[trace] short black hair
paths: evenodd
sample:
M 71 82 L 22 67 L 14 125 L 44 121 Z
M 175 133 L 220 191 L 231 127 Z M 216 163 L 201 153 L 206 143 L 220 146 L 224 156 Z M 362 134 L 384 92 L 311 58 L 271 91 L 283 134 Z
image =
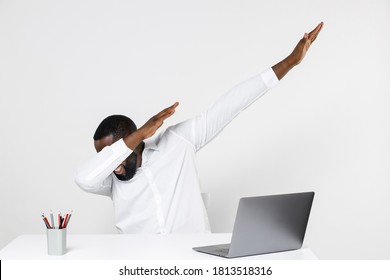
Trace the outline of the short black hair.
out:
M 113 135 L 115 141 L 124 137 L 133 132 L 137 130 L 135 123 L 129 118 L 125 116 L 121 115 L 112 115 L 107 117 L 100 123 L 95 132 L 93 138 L 95 141 L 101 139 L 106 136 Z

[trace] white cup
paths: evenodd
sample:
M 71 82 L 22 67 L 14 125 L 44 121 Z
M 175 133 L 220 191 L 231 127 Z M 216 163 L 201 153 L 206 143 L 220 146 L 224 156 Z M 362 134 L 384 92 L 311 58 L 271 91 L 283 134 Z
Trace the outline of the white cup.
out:
M 67 235 L 67 229 L 65 228 L 63 229 L 47 229 L 47 242 L 48 254 L 51 255 L 62 255 L 66 253 L 66 249 L 67 247 L 66 243 Z

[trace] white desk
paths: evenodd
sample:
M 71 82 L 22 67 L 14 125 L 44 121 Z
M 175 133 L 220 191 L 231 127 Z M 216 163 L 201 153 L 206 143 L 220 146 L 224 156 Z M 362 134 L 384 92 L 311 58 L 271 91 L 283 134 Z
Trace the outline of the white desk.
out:
M 22 235 L 18 237 L 0 251 L 0 259 L 5 260 L 30 260 L 34 259 L 43 260 L 80 260 L 84 259 L 95 260 L 117 260 L 122 259 L 145 260 L 223 260 L 223 258 L 193 251 L 191 247 L 219 244 L 230 243 L 231 234 L 220 234 L 152 235 L 110 234 L 112 235 L 67 235 L 67 253 L 61 256 L 49 256 L 47 253 L 46 235 Z M 260 255 L 248 257 L 238 258 L 248 260 L 254 259 L 267 260 L 295 260 L 318 259 L 309 248 L 302 248 L 302 249 L 278 253 Z

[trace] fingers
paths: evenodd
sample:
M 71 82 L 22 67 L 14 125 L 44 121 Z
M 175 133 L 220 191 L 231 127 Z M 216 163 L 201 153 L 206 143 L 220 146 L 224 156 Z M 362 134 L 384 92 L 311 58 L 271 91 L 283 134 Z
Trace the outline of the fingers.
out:
M 323 22 L 320 22 L 309 34 L 310 36 L 317 35 L 318 35 L 318 34 L 322 28 L 323 26 Z
M 311 42 L 315 41 L 315 40 L 317 37 L 323 26 L 323 22 L 322 22 L 318 24 L 315 29 L 314 29 L 308 34 L 308 38 Z
M 149 138 L 154 135 L 157 130 L 161 127 L 165 119 L 169 117 L 174 113 L 176 108 L 179 104 L 180 103 L 176 102 L 173 105 L 163 110 L 156 115 L 155 115 L 144 124 L 138 131 L 142 131 L 139 133 L 142 135 L 143 139 L 145 139 Z
M 125 170 L 123 164 L 122 164 L 118 166 L 114 171 L 115 174 L 119 175 L 123 175 L 125 174 Z
M 176 108 L 179 104 L 178 102 L 175 102 L 173 105 L 165 109 L 156 115 L 155 117 L 159 119 L 164 120 L 169 117 L 174 113 Z
M 174 104 L 166 109 L 164 109 L 168 111 L 166 112 L 170 114 L 173 113 L 174 113 L 176 108 L 179 104 L 179 102 L 175 102 Z

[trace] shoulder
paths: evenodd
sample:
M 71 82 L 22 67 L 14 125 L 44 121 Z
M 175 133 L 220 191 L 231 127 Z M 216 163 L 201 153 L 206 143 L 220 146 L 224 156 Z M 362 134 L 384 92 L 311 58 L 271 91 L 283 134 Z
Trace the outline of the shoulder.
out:
M 189 145 L 193 148 L 193 144 L 190 140 L 193 134 L 193 122 L 190 118 L 190 120 L 185 121 L 168 127 L 155 138 L 151 141 L 149 145 L 152 146 L 154 145 L 157 148 L 166 148 L 169 146 L 179 145 L 179 143 Z

